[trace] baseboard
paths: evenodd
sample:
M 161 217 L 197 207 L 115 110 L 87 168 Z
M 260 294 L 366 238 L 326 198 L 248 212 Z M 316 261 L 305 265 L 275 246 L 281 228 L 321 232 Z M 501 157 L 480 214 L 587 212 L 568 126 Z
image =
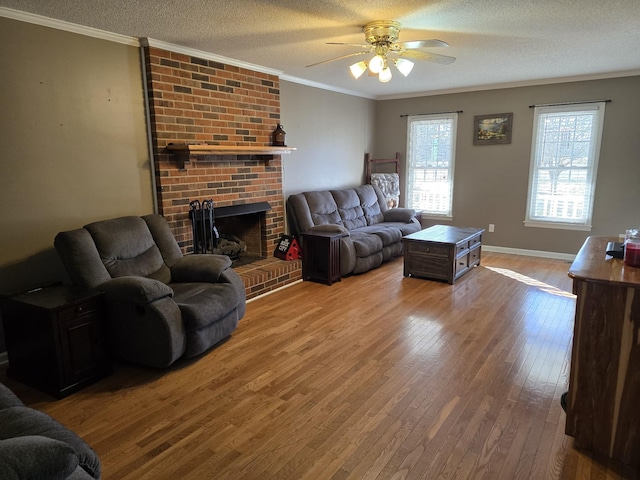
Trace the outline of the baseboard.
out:
M 302 283 L 300 282 L 304 281 L 300 279 L 277 288 L 252 298 L 248 299 L 247 299 L 246 303 L 249 303 L 259 298 L 261 298 L 279 291 L 287 288 L 298 283 Z
M 482 250 L 485 251 L 500 253 L 528 256 L 547 258 L 558 259 L 569 261 L 573 261 L 576 255 L 563 253 L 533 250 L 520 249 L 514 248 L 494 246 L 482 244 Z

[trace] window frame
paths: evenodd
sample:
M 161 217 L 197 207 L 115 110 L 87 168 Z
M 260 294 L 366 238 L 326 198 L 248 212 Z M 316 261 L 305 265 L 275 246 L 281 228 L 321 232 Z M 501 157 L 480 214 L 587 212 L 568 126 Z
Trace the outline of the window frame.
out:
M 595 201 L 595 193 L 599 160 L 601 148 L 602 135 L 604 124 L 605 102 L 590 102 L 586 103 L 545 106 L 535 106 L 534 115 L 528 185 L 527 200 L 524 224 L 527 227 L 550 228 L 572 230 L 590 231 L 592 227 L 593 208 Z M 577 112 L 594 112 L 594 125 L 592 125 L 592 135 L 590 144 L 586 176 L 588 184 L 588 198 L 589 204 L 585 206 L 585 213 L 580 221 L 572 222 L 564 218 L 556 220 L 551 217 L 536 217 L 532 212 L 535 202 L 533 197 L 538 171 L 547 167 L 538 167 L 538 155 L 541 142 L 539 138 L 541 117 L 548 114 L 576 113 Z M 576 171 L 579 167 L 573 167 Z
M 453 220 L 453 214 L 454 185 L 455 175 L 455 165 L 457 134 L 458 112 L 450 113 L 428 114 L 422 115 L 413 115 L 407 117 L 407 145 L 406 150 L 407 154 L 405 180 L 406 189 L 405 196 L 405 202 L 406 206 L 422 212 L 422 217 L 427 218 L 441 220 Z M 449 167 L 447 170 L 450 179 L 449 186 L 449 203 L 447 212 L 442 213 L 426 210 L 421 207 L 413 206 L 411 200 L 413 182 L 411 176 L 414 169 L 412 151 L 411 147 L 412 143 L 412 132 L 413 124 L 426 120 L 430 121 L 443 120 L 449 120 L 451 123 L 451 137 Z

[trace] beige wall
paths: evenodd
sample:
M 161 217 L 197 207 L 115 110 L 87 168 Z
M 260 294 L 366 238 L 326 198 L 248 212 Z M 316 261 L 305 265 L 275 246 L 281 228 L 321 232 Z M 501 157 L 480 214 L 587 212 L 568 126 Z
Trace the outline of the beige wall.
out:
M 281 118 L 286 134 L 287 144 L 297 148 L 296 152 L 283 156 L 283 186 L 285 199 L 291 194 L 308 191 L 355 186 L 362 184 L 364 177 L 364 154 L 372 149 L 375 101 L 293 83 L 281 80 Z
M 0 51 L 3 64 L 0 73 L 0 101 L 3 109 L 0 121 L 0 294 L 65 277 L 51 244 L 57 231 L 79 227 L 88 222 L 120 215 L 150 213 L 154 210 L 151 172 L 147 143 L 139 48 L 0 17 Z M 607 105 L 592 234 L 617 234 L 629 225 L 640 225 L 640 134 L 640 76 L 615 79 L 382 101 L 373 101 L 281 80 L 281 116 L 287 135 L 287 143 L 299 150 L 283 157 L 283 196 L 303 191 L 354 186 L 363 182 L 365 151 L 379 158 L 406 151 L 406 120 L 401 114 L 464 110 L 459 118 L 453 224 L 485 227 L 494 222 L 497 232 L 485 236 L 486 245 L 574 254 L 589 233 L 523 227 L 533 115 L 531 103 L 611 99 Z M 476 147 L 472 145 L 473 115 L 514 112 L 513 144 Z M 0 331 L 0 352 L 4 348 Z
M 0 142 L 1 146 L 0 175 L 0 292 L 20 290 L 31 285 L 58 280 L 60 265 L 52 248 L 53 239 L 57 231 L 79 227 L 91 221 L 127 214 L 145 214 L 153 211 L 152 181 L 147 142 L 139 48 L 8 19 L 0 18 L 0 56 L 3 60 L 0 76 Z
M 613 79 L 505 89 L 381 101 L 377 103 L 374 151 L 380 156 L 392 155 L 398 150 L 405 159 L 407 119 L 400 115 L 462 110 L 459 116 L 456 149 L 453 214 L 453 225 L 487 228 L 490 222 L 495 224 L 495 233 L 486 233 L 482 243 L 509 248 L 575 254 L 588 235 L 616 235 L 630 226 L 640 225 L 640 76 Z M 524 227 L 532 137 L 533 111 L 528 105 L 560 102 L 608 100 L 613 100 L 605 106 L 605 120 L 595 196 L 592 232 Z M 513 112 L 513 143 L 506 145 L 474 146 L 472 142 L 474 115 Z

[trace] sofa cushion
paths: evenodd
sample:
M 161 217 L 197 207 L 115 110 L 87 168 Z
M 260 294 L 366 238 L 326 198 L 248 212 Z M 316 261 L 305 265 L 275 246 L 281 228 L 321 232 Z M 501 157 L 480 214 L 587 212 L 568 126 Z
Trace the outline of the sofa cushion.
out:
M 362 209 L 359 198 L 354 189 L 346 189 L 344 190 L 332 190 L 331 192 L 338 207 L 338 211 L 345 227 L 350 230 L 367 225 L 363 209 Z
M 375 235 L 363 232 L 356 232 L 351 234 L 351 239 L 353 243 L 357 257 L 365 257 L 381 251 L 383 247 L 383 243 L 380 237 Z
M 387 228 L 394 228 L 400 230 L 401 234 L 404 236 L 420 231 L 422 229 L 421 225 L 418 221 L 414 219 L 414 220 L 408 223 L 400 222 L 385 222 L 383 225 Z
M 341 233 L 347 236 L 349 235 L 349 231 L 342 225 L 324 224 L 326 225 L 317 225 L 312 227 L 309 231 L 312 232 L 320 232 Z
M 381 250 L 375 253 L 366 257 L 357 257 L 353 273 L 358 274 L 366 272 L 381 265 L 384 259 Z
M 227 283 L 212 284 L 198 283 L 175 283 L 169 285 L 174 291 L 173 299 L 180 309 L 182 314 L 186 332 L 197 330 L 205 327 L 221 319 L 236 308 L 240 301 L 238 290 L 231 284 Z
M 342 220 L 339 214 L 337 205 L 333 197 L 329 191 L 318 191 L 316 192 L 309 192 L 303 193 L 308 205 L 314 225 L 331 224 L 337 224 L 342 225 Z
M 410 222 L 415 216 L 415 210 L 406 208 L 393 208 L 395 209 L 390 209 L 384 212 L 383 216 L 385 222 Z
M 122 277 L 114 278 L 98 286 L 97 289 L 105 292 L 107 299 L 113 301 L 121 301 L 144 305 L 166 297 L 171 297 L 174 291 L 167 285 L 160 281 L 144 277 L 130 276 L 124 276 Z
M 380 205 L 378 196 L 372 185 L 362 185 L 354 189 L 359 198 L 361 206 L 363 210 L 367 225 L 373 225 L 384 221 L 384 217 Z
M 71 475 L 78 466 L 78 461 L 74 449 L 69 445 L 60 441 L 37 435 L 20 436 L 0 441 L 0 478 L 5 480 L 42 479 L 65 479 Z
M 128 216 L 96 222 L 89 224 L 84 227 L 91 235 L 102 260 L 111 277 L 117 277 L 129 275 L 143 276 L 157 279 L 166 283 L 170 282 L 170 273 L 146 223 L 141 217 Z
M 377 236 L 382 240 L 383 246 L 387 246 L 396 243 L 400 243 L 402 239 L 402 234 L 399 229 L 395 228 L 381 228 L 376 231 L 372 233 Z
M 9 388 L 4 385 L 0 383 L 0 410 L 10 407 L 19 406 L 23 406 L 22 402 Z
M 70 445 L 75 452 L 79 465 L 94 478 L 101 478 L 101 465 L 98 457 L 92 449 L 78 436 L 51 417 L 42 412 L 26 407 L 9 407 L 0 411 L 0 439 L 4 440 L 10 438 L 28 435 L 37 435 L 50 438 Z
M 177 260 L 171 268 L 171 274 L 174 282 L 199 282 L 214 283 L 219 282 L 222 272 L 231 267 L 232 263 L 231 259 L 225 255 L 198 254 L 184 256 Z
M 383 257 L 383 262 L 390 259 L 401 254 L 403 250 L 403 245 L 400 241 L 383 247 L 382 253 Z

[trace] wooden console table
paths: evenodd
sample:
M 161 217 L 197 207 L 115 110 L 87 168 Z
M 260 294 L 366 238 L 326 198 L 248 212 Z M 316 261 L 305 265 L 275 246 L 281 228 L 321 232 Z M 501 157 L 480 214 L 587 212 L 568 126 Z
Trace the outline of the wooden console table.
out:
M 481 237 L 485 229 L 437 225 L 406 236 L 403 240 L 404 258 L 404 276 L 413 276 L 446 281 L 451 285 L 472 267 L 480 264 L 481 254 Z
M 640 466 L 640 374 L 640 268 L 626 267 L 623 261 L 605 255 L 607 242 L 619 239 L 606 237 L 588 237 L 570 268 L 569 275 L 573 280 L 573 289 L 577 297 L 565 432 L 575 438 L 577 447 L 635 466 Z

